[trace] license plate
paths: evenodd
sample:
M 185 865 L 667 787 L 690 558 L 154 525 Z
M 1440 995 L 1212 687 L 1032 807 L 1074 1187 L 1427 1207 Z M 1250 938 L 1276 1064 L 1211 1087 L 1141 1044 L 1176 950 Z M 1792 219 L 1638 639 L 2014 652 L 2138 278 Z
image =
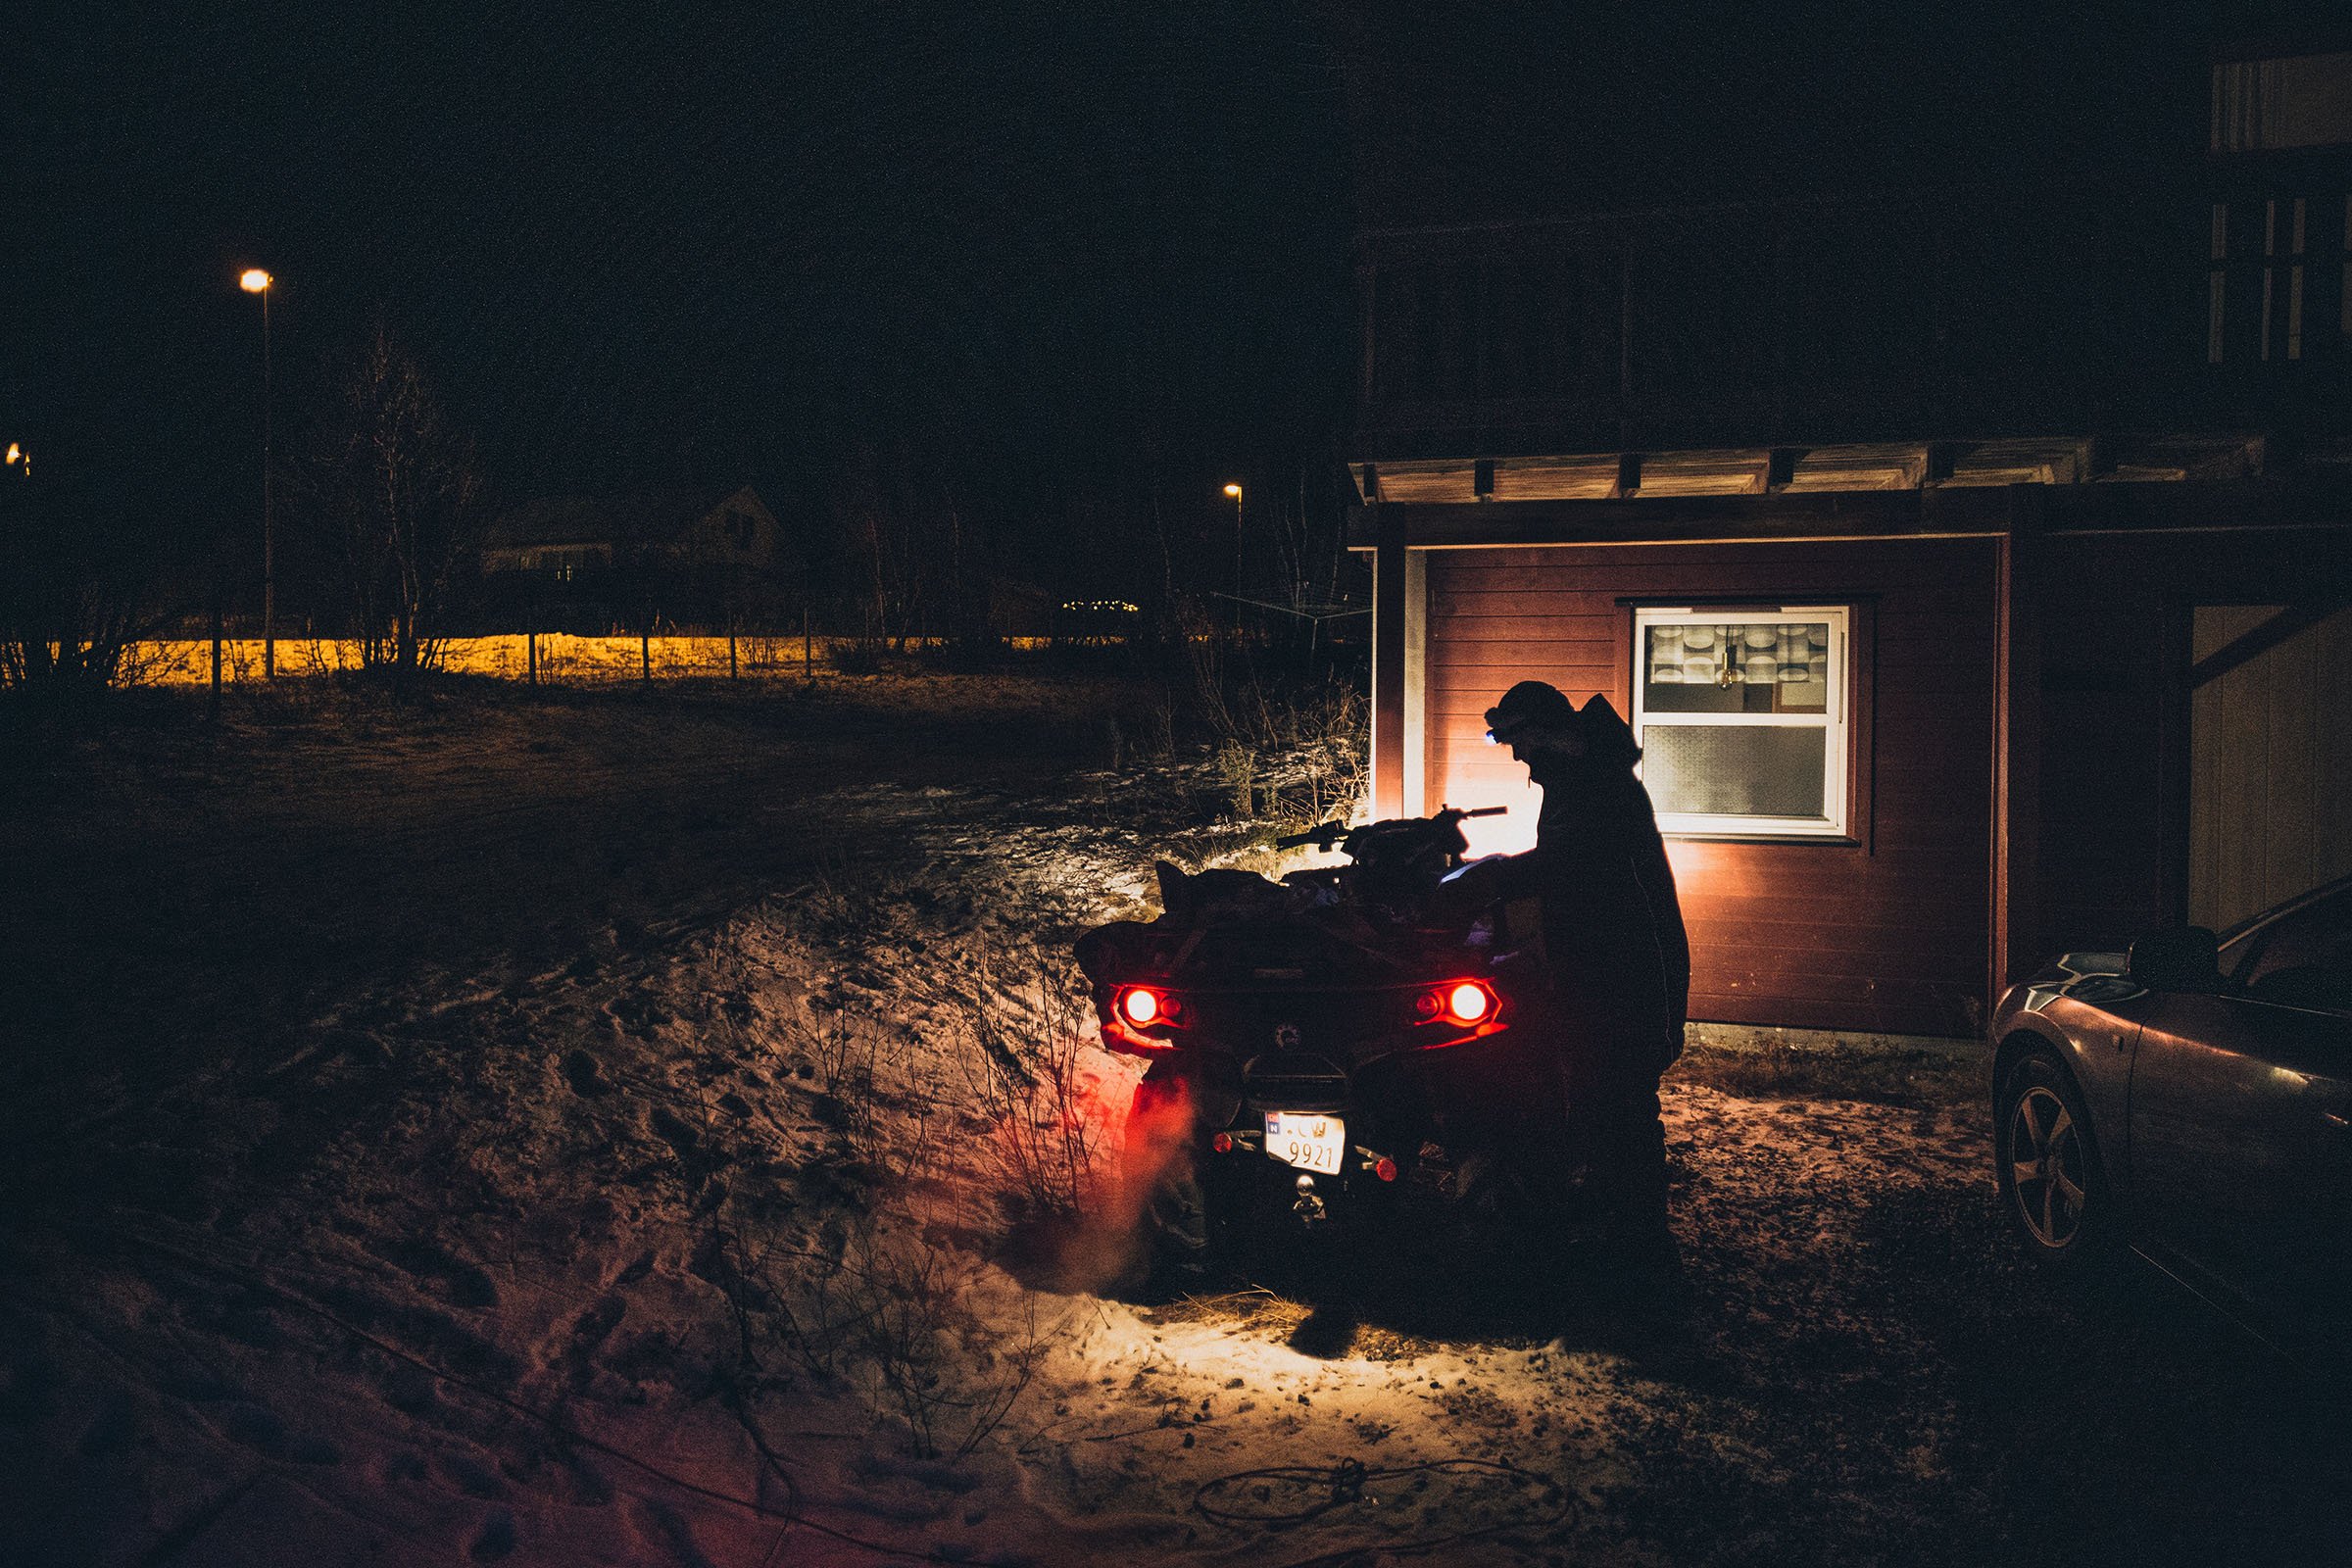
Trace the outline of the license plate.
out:
M 1343 1119 L 1325 1114 L 1271 1112 L 1265 1114 L 1265 1149 L 1271 1157 L 1297 1167 L 1325 1174 L 1338 1174 L 1346 1152 L 1346 1127 Z

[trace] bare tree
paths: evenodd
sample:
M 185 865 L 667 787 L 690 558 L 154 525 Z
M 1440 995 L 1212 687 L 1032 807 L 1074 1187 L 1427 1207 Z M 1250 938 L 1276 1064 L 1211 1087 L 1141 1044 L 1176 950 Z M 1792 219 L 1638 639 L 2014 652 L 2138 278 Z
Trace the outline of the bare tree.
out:
M 978 569 L 986 542 L 938 464 L 919 455 L 912 444 L 903 441 L 887 448 L 869 446 L 859 449 L 835 499 L 840 585 L 867 643 L 904 650 L 910 638 L 942 632 L 961 638 L 985 626 L 986 606 Z
M 14 450 L 0 478 L 0 690 L 64 707 L 138 675 L 139 639 L 153 636 L 161 622 L 156 543 L 145 531 L 129 527 L 127 509 L 31 473 L 30 460 Z
M 404 691 L 416 672 L 438 662 L 443 623 L 459 566 L 478 542 L 481 485 L 471 444 L 454 428 L 416 360 L 380 319 L 335 380 L 333 410 L 322 431 L 307 485 L 317 524 L 328 534 L 341 573 L 364 669 L 389 670 L 396 694 Z

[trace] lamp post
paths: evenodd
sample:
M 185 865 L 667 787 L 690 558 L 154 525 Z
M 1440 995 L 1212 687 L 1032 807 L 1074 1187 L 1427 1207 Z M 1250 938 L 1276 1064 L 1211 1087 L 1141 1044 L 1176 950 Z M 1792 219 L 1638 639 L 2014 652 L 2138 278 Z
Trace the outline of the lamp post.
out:
M 274 680 L 274 594 L 271 456 L 271 402 L 270 342 L 269 297 L 274 279 L 269 271 L 257 268 L 244 270 L 239 279 L 241 290 L 261 298 L 264 347 L 264 443 L 263 466 L 264 530 L 264 626 L 265 679 Z
M 1243 585 L 1243 523 L 1244 490 L 1240 482 L 1229 482 L 1223 486 L 1223 494 L 1234 501 L 1236 509 L 1234 599 L 1234 628 L 1237 638 L 1241 629 L 1241 606 L 1240 597 Z

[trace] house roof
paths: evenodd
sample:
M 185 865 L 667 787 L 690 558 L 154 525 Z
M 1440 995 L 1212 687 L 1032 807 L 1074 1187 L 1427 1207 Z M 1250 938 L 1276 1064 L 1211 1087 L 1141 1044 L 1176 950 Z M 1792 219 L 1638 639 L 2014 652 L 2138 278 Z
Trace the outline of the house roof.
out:
M 503 514 L 489 527 L 487 544 L 506 547 L 579 544 L 646 545 L 676 541 L 703 518 L 741 491 L 717 492 L 678 492 L 637 497 L 568 497 L 535 500 Z
M 2272 471 L 2263 436 L 2245 432 L 2175 434 L 2062 435 L 2017 439 L 1652 451 L 1560 456 L 1494 456 L 1351 463 L 1359 500 L 1442 505 L 1516 501 L 1591 501 L 1996 487 L 2020 483 L 2064 486 L 2093 483 L 2222 480 L 2260 477 Z M 2328 449 L 2306 452 L 2305 463 L 2332 461 Z

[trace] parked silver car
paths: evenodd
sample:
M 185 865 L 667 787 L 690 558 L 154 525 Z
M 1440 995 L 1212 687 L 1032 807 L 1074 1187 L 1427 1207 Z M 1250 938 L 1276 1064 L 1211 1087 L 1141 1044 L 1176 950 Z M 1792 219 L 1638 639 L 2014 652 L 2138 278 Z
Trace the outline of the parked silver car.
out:
M 1997 1179 L 2006 1210 L 2035 1257 L 2065 1267 L 2126 1246 L 2298 1360 L 2342 1364 L 2352 1323 L 2352 877 L 2267 911 L 2220 936 L 2197 926 L 2161 931 L 2135 943 L 2129 954 L 2072 953 L 2005 995 L 1992 1020 L 1991 1097 Z

